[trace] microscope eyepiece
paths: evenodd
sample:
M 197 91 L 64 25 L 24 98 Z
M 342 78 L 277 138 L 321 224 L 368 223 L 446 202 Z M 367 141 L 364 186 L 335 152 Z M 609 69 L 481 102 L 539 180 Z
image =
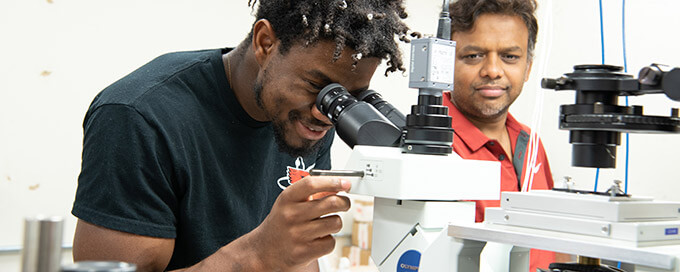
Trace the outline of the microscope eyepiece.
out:
M 388 103 L 383 101 L 376 92 L 372 91 L 362 97 L 366 98 L 369 97 L 370 104 L 364 101 L 360 101 L 349 93 L 342 85 L 336 83 L 332 83 L 323 88 L 318 95 L 316 101 L 316 106 L 319 111 L 330 119 L 336 128 L 336 132 L 345 143 L 352 148 L 356 145 L 389 146 L 396 146 L 400 143 L 401 135 L 401 127 L 396 125 L 373 106 L 378 105 L 383 106 L 390 105 L 385 109 L 389 112 L 397 110 Z
M 406 124 L 406 118 L 398 109 L 388 102 L 383 99 L 381 95 L 377 92 L 368 88 L 367 90 L 361 92 L 356 96 L 357 100 L 366 102 L 372 105 L 381 113 L 386 117 L 399 128 L 403 128 Z
M 344 111 L 344 109 L 359 101 L 354 97 L 341 85 L 337 83 L 332 83 L 323 88 L 318 95 L 316 101 L 316 105 L 319 110 L 330 119 L 333 124 L 337 123 L 339 115 Z

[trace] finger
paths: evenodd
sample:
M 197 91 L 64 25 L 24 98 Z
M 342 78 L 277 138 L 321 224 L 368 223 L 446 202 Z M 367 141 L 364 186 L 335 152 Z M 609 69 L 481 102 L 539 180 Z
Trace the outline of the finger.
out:
M 335 239 L 330 235 L 328 235 L 323 237 L 315 239 L 308 244 L 308 248 L 316 258 L 326 255 L 332 252 L 335 247 Z
M 308 176 L 286 188 L 283 193 L 287 199 L 294 201 L 308 201 L 312 195 L 322 192 L 331 192 L 336 193 L 342 191 L 349 191 L 351 184 L 349 181 L 335 177 L 328 177 Z
M 314 195 L 310 196 L 309 200 L 321 199 L 325 197 L 330 195 L 334 195 L 338 193 L 339 192 L 319 192 L 321 193 L 312 194 Z
M 329 254 L 334 249 L 335 245 L 335 239 L 329 235 L 327 236 L 311 240 L 305 243 L 299 244 L 289 249 L 285 252 L 288 257 L 295 262 L 301 265 L 303 265 L 308 262 L 317 259 L 322 256 Z
M 324 217 L 315 219 L 309 222 L 300 228 L 300 234 L 306 236 L 302 239 L 309 241 L 314 240 L 331 234 L 339 232 L 342 228 L 343 224 L 341 219 L 339 215 L 331 215 Z
M 325 215 L 333 213 L 342 212 L 348 211 L 351 206 L 351 202 L 348 197 L 339 195 L 330 195 L 321 199 L 317 199 L 303 203 L 302 203 L 297 207 L 304 212 L 299 215 L 303 217 L 302 220 L 312 220 Z

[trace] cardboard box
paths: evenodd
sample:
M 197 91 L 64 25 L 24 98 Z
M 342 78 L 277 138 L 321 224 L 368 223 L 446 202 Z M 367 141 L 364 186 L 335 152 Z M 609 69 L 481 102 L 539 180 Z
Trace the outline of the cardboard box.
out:
M 357 199 L 355 199 L 352 205 L 352 207 L 354 210 L 354 221 L 367 222 L 371 222 L 373 219 L 373 213 L 374 203 L 373 201 L 369 201 Z
M 370 261 L 370 250 L 364 249 L 354 246 L 345 246 L 342 250 L 342 257 L 347 257 L 350 261 L 350 266 L 358 266 L 363 265 L 361 266 L 369 265 Z
M 362 222 L 354 221 L 353 224 L 351 237 L 352 239 L 352 245 L 360 248 L 361 249 L 370 249 L 372 240 L 372 222 Z

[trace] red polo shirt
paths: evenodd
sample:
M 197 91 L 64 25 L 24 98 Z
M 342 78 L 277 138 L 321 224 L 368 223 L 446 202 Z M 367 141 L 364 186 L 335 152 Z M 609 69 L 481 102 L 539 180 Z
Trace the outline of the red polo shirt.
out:
M 498 141 L 489 139 L 462 114 L 451 102 L 451 92 L 444 92 L 443 103 L 449 110 L 449 114 L 452 118 L 452 126 L 454 130 L 453 150 L 464 159 L 470 159 L 500 161 L 501 165 L 501 191 L 519 191 L 526 174 L 526 165 L 528 161 L 529 155 L 523 155 L 526 151 L 526 143 L 531 132 L 528 127 L 518 122 L 512 115 L 508 113 L 506 124 L 511 144 L 512 154 L 507 154 Z M 532 189 L 553 189 L 553 180 L 545 151 L 540 139 L 536 163 L 539 167 L 533 178 Z M 535 250 L 531 250 L 531 271 L 536 271 L 536 266 L 547 269 L 549 264 L 553 262 L 555 257 L 553 252 Z M 498 200 L 476 200 L 476 222 L 484 221 L 484 212 L 486 207 L 500 207 L 500 196 Z M 516 167 L 521 171 L 519 180 L 515 165 L 507 158 L 512 155 L 516 165 L 523 160 L 522 168 Z M 522 137 L 525 141 L 519 141 L 521 151 L 517 153 L 518 138 Z

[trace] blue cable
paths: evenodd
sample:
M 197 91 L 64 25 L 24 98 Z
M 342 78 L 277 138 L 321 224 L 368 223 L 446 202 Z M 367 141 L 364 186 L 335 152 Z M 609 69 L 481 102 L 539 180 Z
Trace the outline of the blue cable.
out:
M 626 44 L 625 25 L 625 5 L 626 1 L 622 0 L 622 31 L 623 51 L 624 71 L 626 74 L 627 72 L 627 67 L 626 48 Z M 628 105 L 628 98 L 626 95 L 626 105 Z
M 625 27 L 625 0 L 622 0 L 622 33 L 623 51 L 624 69 L 624 73 L 627 73 L 627 63 L 626 50 Z M 627 194 L 628 184 L 629 162 L 629 133 L 626 133 L 626 146 L 625 159 L 625 163 L 624 176 L 625 174 L 624 183 L 624 193 Z M 628 95 L 625 98 L 625 106 L 629 106 Z
M 604 40 L 603 19 L 603 15 L 602 0 L 599 0 L 599 6 L 600 24 L 601 44 L 601 62 L 604 66 L 605 62 L 605 55 Z M 594 188 L 594 191 L 597 192 L 599 173 L 601 168 L 597 168 L 596 172 Z
M 600 22 L 601 42 L 601 60 L 602 64 L 605 64 L 605 54 L 604 39 L 603 20 L 603 15 L 602 0 L 599 0 L 599 8 Z

